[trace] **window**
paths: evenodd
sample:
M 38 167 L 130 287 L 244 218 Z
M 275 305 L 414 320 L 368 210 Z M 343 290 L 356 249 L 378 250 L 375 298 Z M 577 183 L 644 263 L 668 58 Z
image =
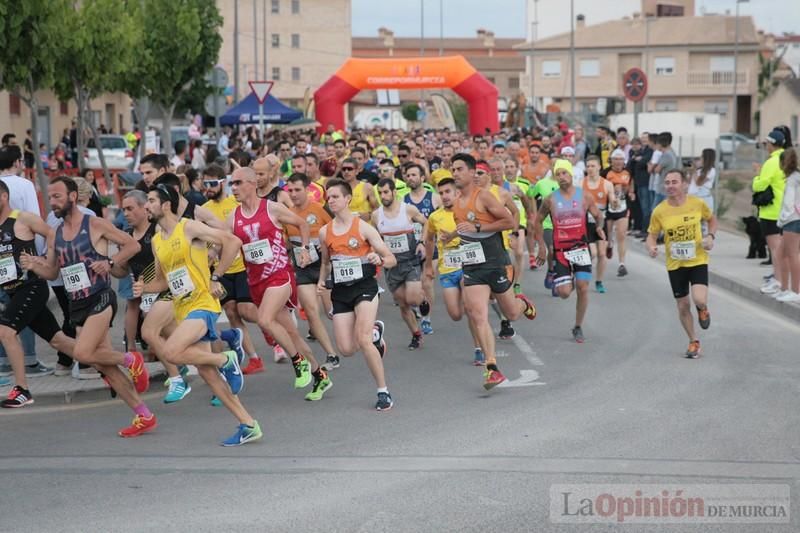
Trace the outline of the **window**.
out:
M 291 75 L 292 77 L 292 81 L 300 81 L 301 74 L 300 69 L 299 67 L 292 67 L 292 71 Z
M 678 111 L 678 106 L 676 100 L 657 100 L 655 103 L 655 112 L 671 112 Z
M 495 78 L 493 77 L 487 77 L 487 79 L 491 84 L 495 84 Z
M 299 14 L 300 12 L 300 1 L 298 0 L 292 0 L 291 3 L 291 13 L 294 14 Z
M 508 80 L 508 88 L 511 89 L 519 89 L 520 84 L 520 80 L 519 77 L 510 77 Z
M 655 71 L 656 75 L 661 76 L 670 76 L 674 74 L 675 70 L 675 61 L 674 57 L 655 57 L 654 61 Z
M 706 100 L 704 104 L 704 109 L 705 113 L 716 114 L 720 115 L 722 117 L 726 117 L 729 112 L 729 102 L 726 100 Z
M 680 17 L 684 16 L 684 8 L 685 7 L 658 3 L 656 7 L 658 17 Z
M 60 104 L 60 115 L 65 116 L 69 114 L 69 105 L 67 101 L 61 101 Z
M 9 93 L 9 113 L 12 115 L 21 115 L 21 102 L 19 98 L 15 95 Z
M 291 37 L 291 47 L 294 48 L 300 48 L 300 35 L 298 34 L 292 34 Z
M 280 10 L 280 0 L 271 0 L 271 13 L 274 14 L 279 14 Z
M 278 67 L 272 67 L 272 80 L 277 81 L 281 80 L 280 79 L 280 68 Z
M 271 44 L 272 48 L 279 48 L 280 46 L 280 35 L 278 34 L 272 34 L 271 37 Z
M 734 57 L 730 56 L 712 56 L 710 59 L 710 72 L 734 72 Z
M 599 60 L 597 59 L 582 59 L 579 63 L 579 75 L 582 77 L 596 77 L 600 75 Z
M 560 60 L 544 60 L 542 63 L 542 76 L 546 78 L 549 77 L 560 77 L 561 73 L 561 64 Z

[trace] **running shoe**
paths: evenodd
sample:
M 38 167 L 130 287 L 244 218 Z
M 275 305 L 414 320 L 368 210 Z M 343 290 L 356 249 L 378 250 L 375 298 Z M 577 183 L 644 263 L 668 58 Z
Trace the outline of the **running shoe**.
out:
M 254 420 L 252 427 L 245 424 L 239 424 L 236 432 L 230 437 L 222 442 L 221 445 L 227 447 L 239 446 L 249 442 L 261 439 L 263 435 L 262 431 L 257 421 Z
M 26 365 L 25 370 L 25 375 L 29 378 L 42 377 L 50 375 L 54 373 L 54 369 L 46 366 L 38 361 L 33 365 Z
M 226 356 L 227 361 L 219 370 L 228 383 L 233 394 L 239 394 L 244 385 L 243 377 L 236 352 L 230 351 L 226 351 L 222 354 Z
M 504 340 L 512 339 L 515 335 L 515 330 L 511 324 L 511 321 L 507 320 L 501 320 L 501 327 L 498 336 L 501 339 L 506 339 Z
M 485 366 L 485 356 L 481 348 L 477 347 L 474 349 L 474 353 L 473 366 Z
M 551 289 L 554 287 L 555 273 L 554 271 L 548 271 L 544 279 L 544 285 L 546 289 Z
M 781 284 L 777 280 L 773 278 L 762 286 L 759 291 L 763 294 L 773 294 L 781 292 Z
M 392 409 L 393 405 L 393 401 L 391 395 L 387 392 L 379 392 L 377 395 L 378 399 L 376 403 L 375 407 L 377 411 L 387 411 Z
M 312 376 L 310 370 L 310 364 L 306 358 L 300 355 L 297 361 L 292 360 L 292 365 L 294 369 L 296 378 L 295 377 L 294 388 L 299 389 L 304 388 L 310 384 L 312 380 Z
M 19 408 L 34 403 L 34 400 L 29 390 L 23 388 L 17 385 L 13 387 L 9 393 L 7 398 L 0 403 L 0 407 L 5 408 Z
M 301 307 L 299 310 L 300 319 L 304 321 L 307 321 L 308 319 L 307 315 L 304 309 Z
M 179 375 L 181 377 L 185 379 L 186 377 L 189 373 L 189 367 L 186 365 L 178 365 Z M 164 386 L 165 387 L 169 388 L 170 386 L 170 376 L 165 377 Z
M 484 382 L 483 386 L 487 391 L 493 388 L 503 382 L 506 381 L 506 377 L 498 370 L 487 370 L 484 374 Z
M 72 366 L 62 365 L 61 363 L 57 363 L 53 375 L 59 377 L 71 376 L 72 372 Z
M 516 295 L 521 294 L 522 291 L 521 286 L 519 283 L 514 283 L 513 286 L 514 294 Z
M 531 270 L 535 270 L 537 269 L 536 258 L 534 255 L 530 255 L 529 260 L 529 269 Z
M 259 373 L 264 371 L 264 365 L 262 359 L 258 357 L 251 356 L 246 367 L 241 370 L 244 375 L 249 375 Z
M 596 281 L 595 285 L 596 289 L 596 292 L 603 294 L 606 293 L 606 289 L 602 281 Z
M 314 383 L 311 391 L 305 396 L 305 400 L 310 401 L 318 401 L 322 399 L 325 392 L 332 387 L 332 382 L 329 378 L 327 372 L 322 368 L 318 374 L 319 375 L 314 375 Z
M 628 272 L 624 264 L 620 264 L 618 268 L 617 275 L 618 277 L 622 277 L 627 276 Z
M 778 292 L 771 295 L 772 298 L 779 301 L 783 301 L 781 299 L 786 297 L 791 294 L 791 291 L 786 290 L 782 290 Z
M 417 350 L 417 349 L 421 348 L 423 342 L 422 339 L 422 335 L 420 334 L 421 335 L 414 334 L 407 348 L 411 351 Z
M 424 335 L 429 335 L 433 333 L 433 330 L 430 318 L 427 317 L 423 317 L 420 323 L 421 330 Z
M 309 330 L 309 331 L 307 335 L 306 334 L 306 338 L 308 341 L 312 341 L 312 342 L 317 340 L 313 333 L 312 333 L 310 329 Z
M 583 343 L 585 342 L 585 338 L 583 334 L 581 326 L 576 326 L 572 329 L 572 333 L 574 340 L 578 343 Z
M 136 415 L 133 420 L 131 425 L 125 428 L 121 429 L 118 433 L 120 437 L 127 438 L 136 437 L 153 430 L 157 427 L 157 418 L 152 413 L 148 418 L 141 415 Z
M 422 314 L 421 314 L 418 306 L 415 306 L 411 308 L 414 313 L 416 320 L 421 320 L 422 316 Z
M 707 307 L 702 308 L 698 308 L 698 320 L 699 324 L 702 329 L 709 329 L 711 321 L 710 313 Z
M 430 303 L 427 301 L 423 301 L 419 306 L 419 310 L 423 318 L 423 319 L 429 315 L 430 311 Z
M 85 368 L 79 368 L 78 379 L 83 380 L 100 379 L 100 374 L 95 367 L 89 367 Z
M 325 363 L 323 363 L 322 367 L 329 371 L 340 367 L 340 359 L 338 355 L 332 354 L 328 354 Z
M 129 375 L 136 389 L 137 393 L 143 393 L 147 391 L 149 387 L 149 375 L 142 353 L 137 351 L 127 352 L 133 356 L 134 360 L 128 369 Z
M 290 359 L 283 348 L 278 344 L 273 345 L 274 359 L 274 363 L 281 363 L 289 361 Z
M 374 324 L 373 333 L 373 343 L 382 358 L 384 357 L 387 351 L 387 343 L 385 342 L 384 335 L 385 326 L 384 322 L 380 320 L 376 320 Z
M 166 404 L 178 402 L 187 396 L 192 390 L 189 384 L 182 379 L 178 381 L 170 381 L 170 385 L 168 393 L 164 396 L 163 402 Z
M 800 303 L 800 293 L 796 293 L 791 291 L 787 291 L 782 295 L 776 298 L 776 300 L 781 302 L 788 303 Z
M 613 257 L 613 246 L 612 242 L 609 241 L 606 248 L 606 258 L 610 261 Z
M 213 407 L 220 407 L 223 405 L 220 399 L 216 396 L 212 396 L 212 398 L 209 404 Z
M 523 294 L 519 294 L 521 295 L 516 295 L 516 298 L 522 300 L 526 304 L 526 308 L 524 312 L 524 316 L 529 320 L 534 320 L 536 317 L 537 311 L 536 313 L 536 308 L 533 301 Z
M 699 340 L 695 340 L 690 343 L 686 352 L 686 357 L 690 359 L 696 359 L 700 357 L 700 353 L 701 349 Z
M 243 339 L 243 332 L 239 327 L 221 331 L 220 338 L 228 344 L 229 348 L 237 354 L 239 364 L 241 365 L 244 361 L 245 355 L 242 345 Z

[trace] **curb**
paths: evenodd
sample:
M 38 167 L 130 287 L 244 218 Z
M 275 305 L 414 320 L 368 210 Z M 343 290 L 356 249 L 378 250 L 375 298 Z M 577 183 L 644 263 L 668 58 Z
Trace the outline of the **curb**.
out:
M 797 306 L 777 301 L 771 297 L 761 294 L 759 289 L 747 285 L 735 278 L 720 273 L 714 270 L 711 262 L 709 265 L 709 282 L 714 285 L 775 313 L 779 314 L 791 320 L 800 322 L 800 306 Z M 633 241 L 634 245 L 628 249 L 649 257 L 646 251 L 644 243 L 636 239 L 628 239 L 628 243 Z
M 40 406 L 47 407 L 100 402 L 112 400 L 109 388 L 104 386 L 88 390 L 52 392 L 35 394 L 34 398 L 35 402 L 32 407 Z M 165 379 L 167 375 L 163 370 L 159 372 L 155 372 L 150 375 L 151 383 L 159 383 Z M 151 387 L 143 396 L 153 392 Z

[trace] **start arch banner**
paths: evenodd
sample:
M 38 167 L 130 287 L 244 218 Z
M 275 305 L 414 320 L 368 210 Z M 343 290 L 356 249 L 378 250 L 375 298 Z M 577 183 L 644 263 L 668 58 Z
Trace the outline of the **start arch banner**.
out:
M 336 130 L 345 128 L 345 104 L 362 90 L 389 89 L 404 89 L 449 88 L 463 98 L 468 106 L 468 129 L 471 134 L 482 134 L 499 131 L 498 103 L 498 89 L 482 75 L 462 56 L 446 56 L 442 57 L 394 58 L 350 58 L 314 94 L 316 118 L 320 132 L 324 132 L 329 124 L 333 124 Z

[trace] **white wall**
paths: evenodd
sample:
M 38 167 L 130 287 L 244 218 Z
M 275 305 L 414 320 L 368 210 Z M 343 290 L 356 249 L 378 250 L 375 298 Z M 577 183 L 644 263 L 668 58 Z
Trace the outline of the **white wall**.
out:
M 527 9 L 528 23 L 526 27 L 528 39 L 530 41 L 535 12 L 538 14 L 538 24 L 536 28 L 536 39 L 541 39 L 570 31 L 570 0 L 527 0 Z M 576 17 L 581 14 L 586 17 L 585 24 L 589 26 L 612 20 L 617 20 L 641 11 L 641 0 L 615 0 L 611 2 L 599 2 L 595 0 L 574 0 L 574 13 Z

